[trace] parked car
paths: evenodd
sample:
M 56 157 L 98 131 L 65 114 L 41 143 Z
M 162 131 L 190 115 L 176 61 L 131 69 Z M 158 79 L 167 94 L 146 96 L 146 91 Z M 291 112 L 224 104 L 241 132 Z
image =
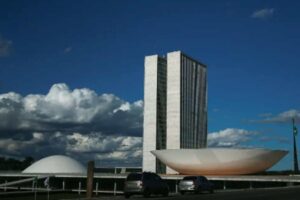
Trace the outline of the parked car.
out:
M 136 194 L 141 194 L 145 197 L 149 197 L 152 194 L 161 194 L 164 196 L 168 196 L 169 192 L 169 188 L 166 182 L 162 180 L 160 176 L 154 173 L 150 172 L 144 172 L 142 173 L 131 173 L 127 176 L 124 187 L 124 192 L 125 198 L 129 198 L 131 195 Z
M 183 195 L 187 192 L 192 192 L 197 193 L 205 191 L 212 193 L 214 192 L 214 185 L 210 182 L 208 181 L 206 177 L 202 176 L 186 176 L 180 181 L 179 186 L 179 190 L 182 195 Z

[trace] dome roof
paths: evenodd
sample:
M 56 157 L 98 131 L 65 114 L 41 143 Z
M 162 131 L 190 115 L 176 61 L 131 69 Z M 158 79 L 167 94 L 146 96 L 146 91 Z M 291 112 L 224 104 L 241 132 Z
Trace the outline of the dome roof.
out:
M 86 169 L 82 164 L 75 160 L 69 157 L 61 155 L 53 155 L 55 156 L 51 156 L 41 159 L 25 169 L 22 173 L 86 173 Z

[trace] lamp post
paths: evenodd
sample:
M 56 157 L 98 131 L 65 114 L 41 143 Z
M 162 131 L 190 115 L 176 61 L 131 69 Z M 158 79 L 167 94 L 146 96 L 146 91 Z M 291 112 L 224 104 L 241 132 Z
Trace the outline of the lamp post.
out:
M 296 137 L 298 130 L 297 132 L 297 127 L 295 125 L 295 121 L 296 120 L 292 119 L 293 127 L 293 142 L 294 158 L 294 173 L 297 174 L 299 173 L 298 163 L 297 150 L 296 141 Z

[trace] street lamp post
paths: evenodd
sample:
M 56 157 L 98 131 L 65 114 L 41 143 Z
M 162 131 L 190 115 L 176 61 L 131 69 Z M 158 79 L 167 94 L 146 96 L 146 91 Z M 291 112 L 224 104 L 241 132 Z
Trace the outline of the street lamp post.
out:
M 297 127 L 295 125 L 295 121 L 296 120 L 292 119 L 293 127 L 293 141 L 294 157 L 294 173 L 297 174 L 299 173 L 298 163 L 297 150 L 296 141 L 296 137 L 298 130 L 297 132 Z

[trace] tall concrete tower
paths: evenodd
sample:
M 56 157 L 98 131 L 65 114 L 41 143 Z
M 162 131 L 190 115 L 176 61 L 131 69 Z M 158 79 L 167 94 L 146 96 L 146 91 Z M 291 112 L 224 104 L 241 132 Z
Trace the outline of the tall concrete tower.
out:
M 201 148 L 206 147 L 207 135 L 207 89 L 206 66 L 179 51 L 175 51 L 167 54 L 167 58 L 163 58 L 156 55 L 145 57 L 145 71 L 144 94 L 144 122 L 143 145 L 143 171 L 151 171 L 159 173 L 173 173 L 172 169 L 167 169 L 164 165 L 151 154 L 150 150 L 163 149 L 173 149 L 196 148 Z

